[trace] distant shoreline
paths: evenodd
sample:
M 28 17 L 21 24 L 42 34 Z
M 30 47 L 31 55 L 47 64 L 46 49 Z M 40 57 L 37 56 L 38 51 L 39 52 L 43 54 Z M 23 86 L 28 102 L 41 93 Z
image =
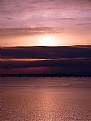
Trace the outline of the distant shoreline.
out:
M 80 74 L 0 74 L 1 79 L 2 78 L 7 77 L 13 77 L 11 78 L 16 77 L 20 77 L 18 78 L 25 77 L 29 77 L 27 78 L 32 77 L 37 77 L 35 78 L 40 77 L 91 77 L 91 74 L 84 74 L 86 75 Z

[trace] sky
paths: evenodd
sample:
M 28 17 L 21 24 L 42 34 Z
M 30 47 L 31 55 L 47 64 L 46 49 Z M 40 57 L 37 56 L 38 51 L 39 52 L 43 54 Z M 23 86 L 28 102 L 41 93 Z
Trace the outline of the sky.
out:
M 0 43 L 1 49 L 0 53 L 1 57 L 1 73 L 13 73 L 28 72 L 26 73 L 34 72 L 38 73 L 39 72 L 46 72 L 51 73 L 52 71 L 56 73 L 61 72 L 66 73 L 70 72 L 71 73 L 76 71 L 76 73 L 81 72 L 87 73 L 91 73 L 91 68 L 90 70 L 91 65 L 90 62 L 91 58 L 89 54 L 90 52 L 91 54 L 91 0 L 15 0 L 0 0 Z M 59 54 L 59 56 L 58 53 L 62 53 L 64 55 L 63 56 Z M 68 49 L 71 48 L 71 51 Z M 46 47 L 48 46 L 49 48 Z
M 55 46 L 70 45 L 87 45 L 91 44 L 91 0 L 25 0 L 17 0 L 19 1 L 11 0 L 0 0 L 0 24 L 1 42 L 1 46 L 37 46 L 41 45 L 39 41 L 42 41 L 39 35 L 50 34 L 52 34 L 56 42 Z M 12 28 L 14 29 L 9 29 Z M 8 27 L 8 31 L 7 29 Z
M 86 30 L 85 27 L 86 27 L 88 31 L 91 30 L 89 26 L 91 23 L 91 0 L 25 0 L 17 0 L 19 1 L 11 0 L 0 0 L 0 27 L 3 28 L 9 28 L 11 27 L 16 28 L 20 28 L 37 27 L 61 27 L 61 28 L 69 30 L 74 31 L 79 28 L 82 29 L 84 26 L 84 31 Z M 79 27 L 80 25 L 81 27 L 81 28 Z

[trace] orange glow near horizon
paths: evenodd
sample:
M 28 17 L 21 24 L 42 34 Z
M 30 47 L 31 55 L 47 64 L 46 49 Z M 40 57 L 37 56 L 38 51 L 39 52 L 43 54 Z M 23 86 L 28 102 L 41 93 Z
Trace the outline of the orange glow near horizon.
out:
M 90 45 L 91 43 L 90 39 L 89 41 L 90 35 L 88 35 L 88 36 L 84 34 L 85 35 L 80 35 L 80 34 L 76 36 L 75 34 L 61 33 L 56 34 L 58 33 L 55 34 L 46 34 L 36 35 L 38 34 L 34 35 L 12 35 L 8 36 L 7 34 L 7 36 L 3 36 L 1 42 L 1 47 L 9 47 L 24 46 L 65 46 L 80 45 Z

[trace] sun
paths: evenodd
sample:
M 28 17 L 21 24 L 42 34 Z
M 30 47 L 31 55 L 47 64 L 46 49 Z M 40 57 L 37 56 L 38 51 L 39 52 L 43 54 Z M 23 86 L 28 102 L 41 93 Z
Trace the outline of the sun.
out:
M 51 35 L 43 35 L 42 37 L 41 35 L 39 42 L 38 41 L 38 46 L 56 46 L 55 38 Z

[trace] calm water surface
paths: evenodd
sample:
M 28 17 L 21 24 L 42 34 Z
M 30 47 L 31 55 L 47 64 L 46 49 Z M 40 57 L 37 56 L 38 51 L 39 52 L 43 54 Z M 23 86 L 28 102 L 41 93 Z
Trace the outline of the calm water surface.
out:
M 24 78 L 0 78 L 0 108 L 1 112 L 0 117 L 0 121 L 91 121 L 91 78 L 28 78 L 30 79 Z

